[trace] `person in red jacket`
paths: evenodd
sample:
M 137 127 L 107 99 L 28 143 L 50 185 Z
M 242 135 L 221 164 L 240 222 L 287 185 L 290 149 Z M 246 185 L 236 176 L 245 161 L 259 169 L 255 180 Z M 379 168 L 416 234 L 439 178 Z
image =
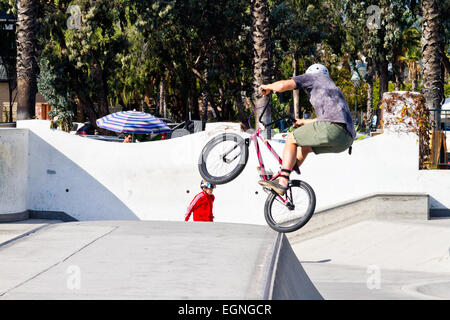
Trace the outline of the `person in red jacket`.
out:
M 188 221 L 193 212 L 193 221 L 202 221 L 213 222 L 214 217 L 213 214 L 213 204 L 215 197 L 213 194 L 214 185 L 210 183 L 203 179 L 200 186 L 203 191 L 197 194 L 191 202 L 188 208 L 185 217 L 185 221 Z

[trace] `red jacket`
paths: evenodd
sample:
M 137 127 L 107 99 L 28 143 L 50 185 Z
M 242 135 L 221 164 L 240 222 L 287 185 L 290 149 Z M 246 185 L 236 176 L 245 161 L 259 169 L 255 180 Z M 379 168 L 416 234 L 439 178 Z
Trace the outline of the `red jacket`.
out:
M 193 211 L 193 221 L 207 221 L 212 222 L 214 218 L 213 213 L 213 202 L 215 198 L 214 195 L 209 195 L 202 191 L 194 197 L 189 206 L 186 213 L 185 217 L 185 221 L 188 221 Z

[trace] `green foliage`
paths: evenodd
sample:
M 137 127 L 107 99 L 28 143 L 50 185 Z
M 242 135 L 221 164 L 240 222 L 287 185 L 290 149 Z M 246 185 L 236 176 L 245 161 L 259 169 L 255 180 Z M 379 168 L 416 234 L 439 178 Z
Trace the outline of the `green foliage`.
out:
M 271 97 L 271 103 L 272 107 L 276 109 L 279 112 L 283 114 L 287 114 L 291 111 L 289 109 L 292 101 L 290 100 L 286 102 L 281 102 L 277 94 L 272 94 Z
M 272 94 L 271 97 L 271 104 L 272 106 L 280 116 L 291 113 L 290 112 L 290 106 L 292 102 L 291 100 L 290 100 L 286 102 L 282 102 L 279 100 L 279 96 L 276 94 Z M 287 120 L 282 120 L 272 125 L 272 129 L 273 129 L 278 133 L 281 131 L 285 131 L 287 130 L 289 132 L 293 130 L 291 121 Z
M 367 100 L 367 88 L 366 83 L 362 82 L 355 87 L 355 86 L 351 80 L 351 72 L 345 68 L 341 68 L 333 67 L 331 70 L 330 76 L 341 90 L 351 110 L 355 110 L 355 98 L 356 100 L 356 111 L 366 110 Z
M 64 79 L 60 73 L 49 65 L 49 61 L 45 59 L 40 59 L 40 76 L 37 83 L 39 91 L 52 108 L 49 112 L 49 115 L 57 125 L 67 132 L 71 130 L 73 117 L 74 117 L 75 104 L 71 96 L 69 88 L 65 82 Z
M 167 100 L 169 112 L 176 121 L 184 121 L 190 111 L 194 119 L 199 117 L 198 102 L 203 93 L 207 93 L 210 102 L 217 112 L 217 120 L 236 120 L 249 115 L 251 111 L 238 112 L 236 101 L 243 91 L 246 97 L 251 97 L 253 77 L 252 25 L 250 13 L 251 2 L 244 0 L 225 1 L 143 0 L 36 0 L 39 4 L 39 53 L 41 69 L 40 85 L 58 118 L 70 120 L 78 106 L 92 121 L 108 112 L 108 106 L 119 104 L 125 108 L 156 112 L 159 98 L 159 83 L 164 80 L 167 85 Z M 350 64 L 364 56 L 375 73 L 381 61 L 387 60 L 396 67 L 407 67 L 408 71 L 416 71 L 420 57 L 420 28 L 418 21 L 420 6 L 413 0 L 377 0 L 361 1 L 339 0 L 269 0 L 274 80 L 287 79 L 293 75 L 295 66 L 299 75 L 311 64 L 319 61 L 328 67 L 335 82 L 341 89 L 351 110 L 362 111 L 367 107 L 367 83 L 361 83 L 356 89 L 351 81 Z M 81 29 L 67 29 L 67 7 L 73 4 L 80 6 L 82 17 Z M 366 10 L 371 4 L 381 7 L 380 29 L 368 29 L 366 23 L 369 16 Z M 274 103 L 288 112 L 292 107 L 292 91 L 276 95 Z M 305 93 L 300 91 L 300 112 L 313 112 L 312 107 Z M 379 80 L 374 78 L 373 107 L 379 105 Z M 10 6 L 15 11 L 16 0 L 0 0 L 0 6 Z M 413 87 L 406 78 L 402 89 L 409 90 Z M 450 95 L 448 82 L 445 87 L 446 96 Z M 448 12 L 447 0 L 442 11 Z M 448 21 L 444 31 L 449 34 Z
M 450 81 L 448 78 L 447 81 L 444 86 L 444 94 L 446 98 L 449 98 L 450 96 Z
M 116 0 L 99 0 L 95 2 L 82 0 L 76 2 L 81 12 L 81 25 L 79 29 L 71 29 L 67 27 L 67 21 L 71 15 L 65 12 L 69 6 L 76 3 L 72 1 L 54 1 L 40 2 L 39 10 L 40 28 L 38 36 L 38 45 L 40 64 L 46 72 L 54 73 L 52 81 L 43 80 L 47 86 L 53 83 L 55 92 L 59 93 L 64 87 L 62 100 L 71 102 L 71 112 L 76 111 L 76 104 L 85 114 L 94 126 L 96 119 L 109 113 L 108 106 L 122 101 L 121 93 L 125 92 L 126 98 L 130 96 L 126 81 L 131 78 L 136 79 L 140 74 L 126 63 L 131 59 L 127 32 L 133 32 L 130 10 L 134 9 L 130 1 Z M 69 114 L 64 112 L 68 107 L 63 103 L 52 99 L 50 103 L 54 112 L 58 114 L 58 118 L 69 119 Z

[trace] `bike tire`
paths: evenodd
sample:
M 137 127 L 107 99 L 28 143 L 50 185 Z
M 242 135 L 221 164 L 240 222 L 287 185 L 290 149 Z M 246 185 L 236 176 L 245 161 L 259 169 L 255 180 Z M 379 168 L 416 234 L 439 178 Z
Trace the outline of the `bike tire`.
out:
M 284 225 L 276 220 L 273 216 L 273 209 L 274 203 L 278 202 L 276 197 L 281 197 L 273 191 L 269 194 L 266 200 L 265 204 L 264 213 L 267 224 L 274 230 L 278 232 L 285 233 L 293 232 L 298 230 L 304 226 L 311 218 L 313 216 L 316 204 L 316 197 L 314 191 L 310 185 L 303 181 L 297 180 L 293 180 L 289 183 L 289 187 L 286 194 L 292 190 L 292 188 L 299 189 L 303 190 L 302 194 L 304 193 L 307 198 L 308 198 L 308 202 L 304 214 L 300 217 L 285 221 L 296 221 L 290 225 Z M 282 198 L 286 198 L 286 195 L 282 197 Z M 286 210 L 289 210 L 286 205 Z M 279 206 L 283 206 L 281 203 Z
M 248 146 L 245 141 L 240 135 L 232 133 L 223 133 L 210 140 L 204 147 L 200 155 L 198 166 L 200 174 L 204 179 L 214 184 L 224 184 L 229 182 L 236 178 L 244 169 L 248 160 L 249 153 Z M 215 159 L 211 152 L 216 147 L 224 142 L 228 142 L 228 148 L 238 148 L 236 159 L 238 161 L 237 165 L 228 172 L 218 175 L 209 171 L 207 164 L 209 160 L 216 160 L 219 164 L 225 165 L 226 163 L 224 157 Z

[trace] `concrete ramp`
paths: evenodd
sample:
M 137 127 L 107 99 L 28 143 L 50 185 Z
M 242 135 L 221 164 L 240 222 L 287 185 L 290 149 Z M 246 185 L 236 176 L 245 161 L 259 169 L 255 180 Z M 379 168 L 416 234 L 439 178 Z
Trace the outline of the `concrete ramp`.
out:
M 305 226 L 295 233 L 288 234 L 289 240 L 293 243 L 326 234 L 357 223 L 368 220 L 407 221 L 426 221 L 430 219 L 429 198 L 428 194 L 412 193 L 377 193 L 360 197 L 339 203 L 329 207 L 316 210 L 312 218 Z
M 309 278 L 298 259 L 285 235 L 279 234 L 279 238 L 281 238 L 281 244 L 274 256 L 277 261 L 273 270 L 275 274 L 272 284 L 271 293 L 268 298 L 275 300 L 295 299 L 304 300 L 318 300 L 323 298 Z
M 265 226 L 219 223 L 166 222 L 150 221 L 99 221 L 95 222 L 75 222 L 52 224 L 20 237 L 15 236 L 15 240 L 0 244 L 0 299 L 193 299 L 318 299 L 322 298 L 306 274 L 292 250 L 286 237 Z

